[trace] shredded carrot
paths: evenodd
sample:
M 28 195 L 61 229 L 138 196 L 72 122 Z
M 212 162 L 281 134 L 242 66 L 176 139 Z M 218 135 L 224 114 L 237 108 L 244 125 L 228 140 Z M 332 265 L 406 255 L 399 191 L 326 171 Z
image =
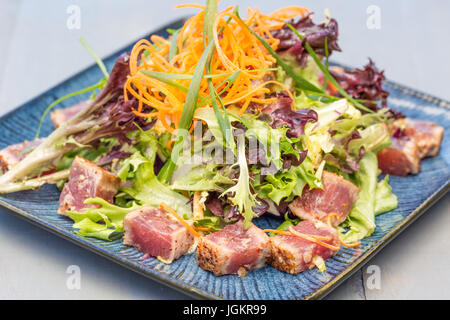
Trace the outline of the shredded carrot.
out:
M 175 129 L 170 126 L 169 125 L 166 120 L 166 114 L 161 111 L 158 114 L 158 118 L 161 122 L 164 128 L 169 132 L 173 134 L 175 133 Z
M 249 26 L 258 34 L 264 38 L 275 51 L 280 41 L 272 36 L 271 31 L 281 28 L 285 20 L 304 16 L 310 12 L 303 7 L 291 6 L 277 10 L 270 14 L 264 14 L 255 8 L 248 8 L 248 18 L 242 22 L 234 13 L 234 6 L 230 6 L 216 14 L 213 32 L 213 39 L 206 40 L 215 42 L 215 49 L 212 57 L 211 74 L 217 75 L 212 79 L 215 90 L 223 90 L 223 83 L 232 72 L 240 71 L 239 75 L 229 87 L 222 93 L 222 101 L 226 108 L 237 107 L 241 113 L 245 113 L 251 102 L 257 109 L 274 102 L 274 98 L 265 96 L 274 90 L 265 87 L 269 84 L 279 86 L 283 89 L 293 98 L 289 88 L 283 84 L 276 81 L 264 81 L 265 76 L 270 73 L 270 69 L 276 61 L 272 55 L 263 47 L 259 41 L 246 27 L 243 23 Z M 133 48 L 129 59 L 130 73 L 124 88 L 124 99 L 129 100 L 132 95 L 138 102 L 137 110 L 132 110 L 135 115 L 147 118 L 159 119 L 166 130 L 172 134 L 176 131 L 182 114 L 187 93 L 178 87 L 157 80 L 140 71 L 155 71 L 183 75 L 192 75 L 205 48 L 203 36 L 203 30 L 205 11 L 205 5 L 187 3 L 178 5 L 175 8 L 196 8 L 200 10 L 196 15 L 188 19 L 180 30 L 176 41 L 177 51 L 170 61 L 168 55 L 172 42 L 157 35 L 150 36 L 150 40 L 144 39 L 137 42 Z M 203 99 L 210 94 L 207 80 L 203 77 L 198 95 Z M 171 80 L 182 86 L 189 87 L 191 80 L 188 76 Z
M 289 231 L 296 236 L 301 237 L 306 240 L 310 241 L 332 250 L 337 251 L 339 250 L 339 247 L 323 242 L 316 238 L 311 235 L 309 235 L 298 232 L 291 227 L 290 226 Z
M 288 231 L 279 230 L 273 229 L 263 229 L 262 231 L 266 233 L 273 233 L 289 236 L 293 236 L 293 234 Z
M 332 226 L 331 219 L 334 217 L 339 218 L 342 216 L 334 212 L 332 213 L 330 213 L 327 218 L 327 223 L 331 228 Z M 342 245 L 346 247 L 356 247 L 360 245 L 361 245 L 361 243 L 360 241 L 350 244 L 348 244 L 344 242 L 340 239 L 339 240 L 341 244 Z
M 331 237 L 325 237 L 317 235 L 306 234 L 298 232 L 291 227 L 287 230 L 289 231 L 285 231 L 270 229 L 265 229 L 262 231 L 266 232 L 270 232 L 288 236 L 295 236 L 303 239 L 317 244 L 332 250 L 337 251 L 339 250 L 339 247 L 335 246 L 332 245 L 322 241 L 321 240 L 327 241 L 331 241 Z
M 177 212 L 169 206 L 163 202 L 160 204 L 160 208 L 170 213 L 181 223 L 191 232 L 194 236 L 199 237 L 201 236 L 195 229 L 180 216 L 179 216 Z
M 273 17 L 284 20 L 289 19 L 293 17 L 301 15 L 303 19 L 310 11 L 307 9 L 302 7 L 294 6 L 289 6 L 276 10 L 269 15 Z
M 184 8 L 194 8 L 205 9 L 205 6 L 203 5 L 198 4 L 194 3 L 190 3 L 186 4 L 181 4 L 177 5 L 174 7 L 175 9 Z
M 332 95 L 334 95 L 338 93 L 338 90 L 331 82 L 327 82 L 327 88 Z
M 196 230 L 199 231 L 207 232 L 211 230 L 211 228 L 207 227 L 195 227 Z
M 195 126 L 198 121 L 200 121 L 199 119 L 195 118 L 194 117 L 191 125 L 191 126 L 188 131 L 190 133 L 192 133 L 194 130 Z M 205 121 L 201 120 L 203 124 L 203 122 Z
M 360 241 L 350 244 L 348 244 L 344 242 L 340 239 L 339 240 L 340 242 L 343 246 L 348 247 L 356 247 L 362 244 L 361 243 Z
M 167 148 L 171 151 L 173 146 L 173 144 L 175 141 L 175 139 L 170 139 L 167 144 Z
M 186 197 L 186 198 L 190 198 L 190 196 L 188 192 L 184 190 L 180 190 L 180 193 Z
M 332 213 L 330 213 L 327 218 L 327 223 L 331 228 L 332 226 L 331 219 L 334 217 L 338 218 L 342 217 L 340 215 L 334 212 Z

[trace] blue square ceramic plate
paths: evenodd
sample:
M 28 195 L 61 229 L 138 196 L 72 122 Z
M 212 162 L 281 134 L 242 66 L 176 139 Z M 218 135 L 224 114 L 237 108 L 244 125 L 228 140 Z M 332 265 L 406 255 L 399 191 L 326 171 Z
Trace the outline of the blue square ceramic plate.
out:
M 399 110 L 409 117 L 435 121 L 445 128 L 445 136 L 439 156 L 423 161 L 420 174 L 403 178 L 390 177 L 393 190 L 399 199 L 398 209 L 377 217 L 376 222 L 377 227 L 372 236 L 363 240 L 361 248 L 342 248 L 336 256 L 326 261 L 327 271 L 321 274 L 315 269 L 296 275 L 287 274 L 270 267 L 250 272 L 247 277 L 240 278 L 234 275 L 218 277 L 198 267 L 194 254 L 184 256 L 169 266 L 153 258 L 144 258 L 142 253 L 132 248 L 124 246 L 120 239 L 112 242 L 107 242 L 78 236 L 74 232 L 71 221 L 57 213 L 59 191 L 52 185 L 46 186 L 37 191 L 28 191 L 0 196 L 0 204 L 10 209 L 14 213 L 42 227 L 135 271 L 195 297 L 218 299 L 307 299 L 323 297 L 357 270 L 436 201 L 449 190 L 450 165 L 450 103 L 391 82 L 387 82 L 386 87 L 390 92 L 389 105 Z M 92 66 L 13 111 L 0 118 L 0 148 L 33 138 L 41 116 L 46 107 L 57 98 L 97 82 L 103 76 L 96 66 Z M 280 223 L 273 218 L 261 217 L 256 223 L 263 228 L 275 228 Z M 121 52 L 132 50 L 130 45 L 105 59 L 106 66 L 110 68 Z M 170 28 L 179 28 L 184 21 L 180 20 L 154 33 L 166 36 L 165 29 Z M 58 107 L 67 107 L 86 98 L 79 96 L 63 102 Z M 43 127 L 43 136 L 52 132 L 52 126 L 48 118 Z

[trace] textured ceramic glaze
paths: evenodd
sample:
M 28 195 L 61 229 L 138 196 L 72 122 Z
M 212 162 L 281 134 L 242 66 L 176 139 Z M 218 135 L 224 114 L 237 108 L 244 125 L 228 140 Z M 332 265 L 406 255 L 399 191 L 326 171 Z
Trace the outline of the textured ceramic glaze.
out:
M 296 275 L 286 274 L 268 266 L 259 270 L 250 272 L 247 277 L 228 276 L 216 277 L 198 267 L 195 260 L 195 254 L 184 256 L 169 266 L 153 258 L 143 258 L 143 254 L 132 248 L 122 245 L 121 240 L 110 242 L 80 237 L 73 232 L 71 220 L 57 214 L 59 193 L 55 186 L 46 186 L 37 191 L 28 191 L 5 195 L 0 195 L 0 204 L 9 208 L 15 213 L 34 223 L 144 275 L 195 296 L 217 299 L 296 299 L 319 298 L 325 295 L 363 264 L 433 203 L 448 191 L 450 174 L 450 103 L 388 81 L 386 87 L 390 92 L 389 105 L 402 112 L 408 117 L 435 121 L 445 128 L 445 136 L 439 156 L 422 161 L 421 174 L 404 178 L 391 177 L 390 181 L 394 192 L 399 198 L 399 207 L 395 210 L 377 217 L 376 222 L 377 227 L 371 237 L 364 239 L 361 248 L 342 248 L 335 257 L 326 261 L 327 271 L 321 274 L 315 269 Z M 0 148 L 33 138 L 41 116 L 46 107 L 57 98 L 95 83 L 103 76 L 94 65 L 4 116 L 0 120 Z M 281 221 L 268 217 L 263 217 L 256 220 L 256 224 L 263 228 L 276 228 Z M 87 98 L 89 96 L 79 96 L 62 102 L 57 108 L 67 107 Z M 131 46 L 119 51 L 105 60 L 106 67 L 111 68 L 115 60 L 122 52 L 131 50 Z M 43 125 L 42 136 L 48 135 L 52 130 L 52 125 L 48 117 Z M 166 37 L 165 29 L 179 27 L 183 22 L 179 21 L 156 32 Z

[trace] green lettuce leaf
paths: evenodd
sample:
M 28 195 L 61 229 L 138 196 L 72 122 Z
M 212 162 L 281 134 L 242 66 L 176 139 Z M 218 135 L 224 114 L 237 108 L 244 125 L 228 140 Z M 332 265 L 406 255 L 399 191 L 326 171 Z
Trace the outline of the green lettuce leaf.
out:
M 205 164 L 207 165 L 202 165 L 192 168 L 187 174 L 182 176 L 177 179 L 171 184 L 170 188 L 174 190 L 199 191 L 214 191 L 223 192 L 226 185 L 231 185 L 235 184 L 234 180 L 228 177 L 226 172 L 231 170 L 225 166 L 223 174 L 219 169 L 219 165 L 211 163 Z
M 311 162 L 306 158 L 305 161 L 299 166 L 292 166 L 287 170 L 271 175 L 267 175 L 262 183 L 258 185 L 254 185 L 259 197 L 272 200 L 278 205 L 283 198 L 287 201 L 292 201 L 295 196 L 301 196 L 304 188 L 307 184 L 311 189 L 318 188 L 322 188 L 323 186 L 320 179 L 314 174 L 314 169 Z
M 128 175 L 122 171 L 121 177 L 127 176 L 127 181 L 130 181 L 132 185 L 128 187 L 121 187 L 121 190 L 140 202 L 141 204 L 153 206 L 158 208 L 163 201 L 181 215 L 190 217 L 192 213 L 190 206 L 187 204 L 189 200 L 184 196 L 170 189 L 169 187 L 158 180 L 154 172 L 153 167 L 156 156 L 158 142 L 156 137 L 152 134 L 148 132 L 140 132 L 139 139 L 140 143 L 137 147 L 139 150 L 140 155 L 132 155 L 134 165 L 129 162 L 125 161 L 124 166 L 128 167 Z M 137 163 L 137 169 L 133 166 Z
M 345 222 L 339 226 L 340 237 L 345 242 L 349 243 L 358 241 L 366 237 L 371 235 L 376 226 L 375 223 L 375 216 L 382 213 L 395 209 L 398 204 L 397 198 L 392 192 L 392 188 L 388 183 L 389 177 L 387 176 L 377 183 L 378 172 L 379 173 L 376 153 L 370 152 L 365 155 L 360 162 L 360 171 L 354 173 L 355 182 L 360 189 L 357 200 Z
M 319 117 L 318 123 L 312 123 L 307 125 L 306 134 L 301 138 L 304 145 L 308 150 L 308 155 L 316 167 L 323 158 L 324 153 L 328 165 L 334 166 L 338 169 L 343 165 L 354 164 L 358 162 L 362 153 L 362 148 L 366 152 L 372 151 L 376 152 L 382 148 L 390 145 L 390 139 L 388 129 L 385 123 L 387 117 L 384 109 L 376 113 L 362 115 L 361 112 L 350 105 L 344 100 L 339 100 L 322 108 L 317 110 Z M 356 131 L 361 137 L 348 139 Z
M 283 59 L 294 71 L 296 73 L 316 86 L 319 87 L 321 86 L 319 82 L 319 74 L 320 70 L 315 62 L 310 58 L 306 61 L 306 65 L 304 67 L 300 66 L 300 65 L 295 57 L 289 54 L 284 54 L 282 57 Z M 277 81 L 281 82 L 290 87 L 295 87 L 295 83 L 286 73 L 281 67 L 277 72 L 276 77 L 277 77 Z M 302 91 L 301 89 L 295 89 L 298 91 Z
M 83 147 L 74 150 L 66 153 L 58 162 L 55 168 L 56 172 L 57 171 L 68 169 L 71 167 L 73 161 L 77 155 L 86 159 L 94 162 L 98 159 L 118 143 L 116 138 L 101 138 L 100 143 L 95 149 L 90 147 L 87 148 Z
M 216 115 L 213 109 L 209 107 L 204 107 L 200 108 L 197 108 L 195 112 L 195 118 L 206 122 L 209 129 L 213 135 L 215 139 L 225 147 L 227 146 L 227 142 L 225 138 L 223 133 Z M 228 147 L 234 152 L 237 150 L 235 144 L 234 139 L 229 139 L 228 143 Z M 228 117 L 223 117 L 223 121 L 228 121 L 227 127 L 231 128 L 231 123 Z
M 129 158 L 125 159 L 119 171 L 118 170 L 117 176 L 124 182 L 128 180 L 126 179 L 132 179 L 134 176 L 140 165 L 145 163 L 149 160 L 143 156 L 139 151 L 135 151 Z
M 166 131 L 161 134 L 158 139 L 158 149 L 157 153 L 160 158 L 164 163 L 170 156 L 171 152 L 168 147 L 168 144 L 172 137 L 171 133 Z
M 378 163 L 376 153 L 370 152 L 365 154 L 360 163 L 360 170 L 355 173 L 355 181 L 360 189 L 357 200 L 345 222 L 339 227 L 339 229 L 341 238 L 344 242 L 349 243 L 358 241 L 368 236 L 370 236 L 375 228 L 375 197 L 377 185 L 378 167 Z
M 194 221 L 194 226 L 197 227 L 203 227 L 210 228 L 208 232 L 215 232 L 221 230 L 226 224 L 223 218 L 216 216 L 209 212 L 209 210 L 205 210 L 204 217 L 203 219 L 197 220 Z
M 391 144 L 390 135 L 386 124 L 382 123 L 378 123 L 370 126 L 362 130 L 358 130 L 362 138 L 351 140 L 348 146 L 349 152 L 352 154 L 357 154 L 362 147 L 366 151 L 374 151 L 375 153 L 379 150 L 390 145 Z
M 341 140 L 347 137 L 355 130 L 359 128 L 366 128 L 374 124 L 386 122 L 387 118 L 387 109 L 382 109 L 375 113 L 369 113 L 362 115 L 359 110 L 353 108 L 356 112 L 352 113 L 352 115 L 348 114 L 348 116 L 340 119 L 332 124 L 332 129 L 337 132 L 333 137 L 337 140 Z
M 386 174 L 385 178 L 378 182 L 376 189 L 375 198 L 375 215 L 377 215 L 396 209 L 398 205 L 398 199 L 396 195 L 392 192 L 392 188 L 389 184 L 389 176 Z
M 96 223 L 91 220 L 87 218 L 73 224 L 73 228 L 78 229 L 77 233 L 82 236 L 96 238 L 101 240 L 110 241 L 120 238 L 123 233 L 117 233 L 114 229 L 108 228 L 108 226 L 104 224 Z
M 286 127 L 273 129 L 268 123 L 258 119 L 256 117 L 245 114 L 240 118 L 241 121 L 247 129 L 246 136 L 248 138 L 255 137 L 263 147 L 265 152 L 266 163 L 268 164 L 272 162 L 278 170 L 283 166 L 281 155 L 285 155 L 292 154 L 299 157 L 298 153 L 295 146 L 301 140 L 297 138 L 290 138 L 286 135 L 288 128 Z
M 332 103 L 323 106 L 323 107 L 314 109 L 317 113 L 318 117 L 318 121 L 313 123 L 308 123 L 305 127 L 305 133 L 302 137 L 302 142 L 304 146 L 308 151 L 308 156 L 316 166 L 321 162 L 323 153 L 330 153 L 336 145 L 336 139 L 330 135 L 330 130 L 335 123 L 337 119 L 348 112 L 353 115 L 357 116 L 361 113 L 352 107 L 345 99 L 341 99 Z
M 123 220 L 126 214 L 141 207 L 135 204 L 130 207 L 124 208 L 111 204 L 103 199 L 99 198 L 90 198 L 85 201 L 86 204 L 99 204 L 101 208 L 88 208 L 82 212 L 66 211 L 67 215 L 74 221 L 73 228 L 78 229 L 77 233 L 86 237 L 92 237 L 108 241 L 113 240 L 117 237 L 120 236 L 123 231 Z M 102 221 L 104 223 L 98 223 Z
M 255 187 L 257 191 L 259 197 L 266 199 L 270 199 L 278 205 L 282 199 L 292 200 L 294 196 L 298 196 L 301 195 L 301 190 L 306 184 L 303 180 L 299 179 L 295 171 L 291 169 L 287 171 L 278 173 L 274 175 L 266 175 L 264 182 L 260 185 Z M 298 183 L 301 184 L 296 190 L 300 190 L 300 194 L 294 191 L 295 188 Z
M 250 183 L 249 170 L 247 164 L 245 153 L 245 139 L 243 135 L 238 136 L 237 151 L 237 162 L 235 165 L 239 166 L 240 171 L 238 180 L 236 184 L 225 191 L 221 196 L 227 194 L 231 194 L 228 198 L 234 205 L 238 207 L 239 211 L 244 218 L 244 227 L 248 228 L 253 217 L 257 216 L 253 209 L 257 202 L 256 195 L 251 193 L 250 187 Z

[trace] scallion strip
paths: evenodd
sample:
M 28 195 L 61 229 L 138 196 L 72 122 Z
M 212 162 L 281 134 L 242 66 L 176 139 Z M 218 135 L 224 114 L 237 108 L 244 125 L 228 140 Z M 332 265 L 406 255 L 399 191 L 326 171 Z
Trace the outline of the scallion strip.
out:
M 226 83 L 228 84 L 216 95 L 221 96 L 228 88 L 232 87 L 231 86 L 238 77 L 240 75 L 241 71 L 239 70 L 232 74 L 218 85 L 219 88 Z M 209 99 L 211 95 L 209 95 L 199 102 L 199 107 L 200 107 L 204 106 L 208 101 L 209 103 L 208 97 Z
M 316 54 L 307 41 L 304 41 L 305 48 L 316 63 L 319 68 L 323 73 L 325 78 L 335 86 L 339 93 L 356 107 L 369 113 L 373 113 L 374 111 L 366 107 L 353 99 L 339 84 L 324 66 Z M 289 22 L 285 24 L 296 34 L 298 38 L 303 42 L 304 38 Z
M 169 61 L 171 61 L 175 56 L 178 52 L 178 47 L 177 43 L 178 37 L 180 33 L 181 29 L 176 29 L 172 34 L 172 38 L 170 43 L 169 56 Z
M 326 64 L 325 66 L 328 71 L 329 69 L 329 59 L 328 42 L 328 37 L 325 37 L 325 46 L 324 44 L 325 54 Z M 326 91 L 328 83 L 328 81 L 326 77 L 324 77 L 324 80 L 322 89 L 325 91 Z
M 188 130 L 192 121 L 195 111 L 197 105 L 198 95 L 200 88 L 201 82 L 208 57 L 211 53 L 213 48 L 213 42 L 211 42 L 202 54 L 196 67 L 193 76 L 191 83 L 190 83 L 182 113 L 178 128 L 184 131 Z M 181 134 L 177 134 L 173 147 L 171 155 L 157 176 L 159 180 L 164 183 L 169 183 L 172 175 L 176 167 L 176 163 L 173 161 L 174 157 L 178 158 L 179 154 L 178 154 L 184 142 L 184 137 L 183 132 Z
M 207 79 L 208 86 L 210 93 L 211 103 L 220 128 L 222 132 L 223 137 L 225 137 L 225 141 L 226 145 L 230 147 L 234 152 L 235 146 L 233 139 L 231 125 L 228 116 L 227 112 L 223 105 L 219 95 L 218 95 L 211 78 Z M 213 38 L 214 20 L 215 22 L 217 11 L 217 0 L 207 0 L 205 12 L 204 29 L 203 38 L 205 47 L 207 42 L 214 43 Z M 207 75 L 211 73 L 211 69 L 213 54 L 213 49 L 208 57 L 208 61 L 206 67 L 206 73 Z M 223 107 L 223 115 L 217 103 L 218 99 Z M 222 32 L 223 28 L 221 28 L 220 33 Z
M 179 89 L 186 92 L 188 91 L 188 88 L 182 85 L 175 81 L 172 81 L 172 79 L 192 79 L 192 75 L 178 74 L 160 72 L 156 71 L 146 70 L 140 70 L 140 72 L 162 82 L 163 82 Z M 227 73 L 215 75 L 204 75 L 203 78 L 210 78 L 221 77 L 227 75 L 231 75 L 223 80 L 218 87 L 220 87 L 226 83 L 228 84 L 218 93 L 219 96 L 223 94 L 234 82 L 242 71 L 239 70 L 233 73 Z M 203 106 L 210 101 L 211 94 L 201 100 L 198 107 L 202 107 Z
M 177 82 L 172 80 L 173 79 L 178 79 L 170 75 L 174 75 L 176 74 L 172 74 L 154 71 L 148 70 L 140 70 L 140 72 L 153 78 L 160 81 L 172 86 L 183 91 L 188 92 L 188 88 Z
M 214 24 L 216 16 L 217 10 L 217 0 L 207 0 L 206 3 L 205 11 L 204 24 L 203 41 L 205 48 L 207 44 L 207 41 L 212 42 L 214 42 L 213 39 Z M 212 60 L 212 53 L 208 58 L 208 60 Z
M 79 40 L 79 41 L 86 49 L 91 55 L 94 59 L 107 80 L 109 78 L 109 74 L 103 62 L 92 49 L 87 43 L 85 39 L 80 37 Z
M 97 84 L 90 86 L 72 93 L 66 95 L 56 100 L 48 106 L 41 117 L 39 125 L 36 133 L 34 139 L 36 139 L 39 137 L 43 122 L 47 114 L 59 103 L 65 100 L 74 96 L 93 91 L 97 89 L 102 89 L 106 83 L 109 78 L 109 74 L 107 71 L 106 67 L 103 62 L 92 49 L 83 38 L 79 37 L 79 41 L 91 55 L 94 59 L 102 72 L 106 78 L 101 79 Z
M 88 92 L 90 92 L 96 89 L 100 89 L 104 86 L 104 82 L 100 80 L 100 82 L 96 84 L 66 95 L 56 100 L 46 108 L 46 109 L 41 117 L 39 125 L 34 139 L 40 138 L 39 137 L 40 133 L 44 120 L 46 116 L 56 105 L 65 100 L 74 96 L 82 94 Z
M 200 58 L 193 75 L 192 81 L 191 81 L 184 106 L 179 125 L 179 128 L 188 129 L 192 121 L 193 116 L 196 108 L 199 90 L 200 90 L 201 81 L 203 77 L 203 71 L 204 71 L 208 56 L 209 56 L 213 49 L 213 42 L 211 42 L 205 50 Z

